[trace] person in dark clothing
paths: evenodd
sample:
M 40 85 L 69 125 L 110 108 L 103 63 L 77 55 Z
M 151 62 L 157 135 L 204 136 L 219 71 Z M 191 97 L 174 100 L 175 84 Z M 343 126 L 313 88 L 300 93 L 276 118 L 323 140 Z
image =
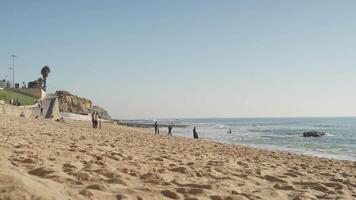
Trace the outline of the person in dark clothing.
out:
M 194 127 L 193 130 L 193 135 L 194 139 L 198 139 L 198 134 L 196 130 L 196 127 Z
M 99 116 L 97 112 L 96 112 L 94 116 L 94 128 L 97 128 L 98 126 L 98 116 Z
M 39 100 L 38 103 L 38 105 L 40 109 L 40 116 L 43 116 L 43 105 L 42 100 Z
M 95 113 L 94 111 L 91 115 L 92 119 L 92 128 L 95 128 Z
M 159 134 L 159 127 L 157 122 L 156 120 L 154 125 L 155 131 L 155 135 L 158 134 Z
M 172 136 L 172 134 L 173 124 L 172 124 L 168 126 L 168 136 Z

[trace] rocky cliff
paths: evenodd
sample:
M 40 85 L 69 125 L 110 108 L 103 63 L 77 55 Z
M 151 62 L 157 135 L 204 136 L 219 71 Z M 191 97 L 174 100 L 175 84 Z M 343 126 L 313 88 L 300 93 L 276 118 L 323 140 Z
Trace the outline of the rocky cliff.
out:
M 104 109 L 98 106 L 95 106 L 95 104 L 92 108 L 93 111 L 99 113 L 100 116 L 103 116 L 104 119 L 111 119 L 110 115 L 109 115 L 108 111 L 107 111 Z
M 79 97 L 70 93 L 66 91 L 56 91 L 56 95 L 58 96 L 60 113 L 61 112 L 66 112 L 78 114 L 87 114 L 93 112 L 98 112 L 105 119 L 111 119 L 111 118 L 107 111 L 104 109 L 98 106 L 94 106 L 91 100 L 81 97 Z

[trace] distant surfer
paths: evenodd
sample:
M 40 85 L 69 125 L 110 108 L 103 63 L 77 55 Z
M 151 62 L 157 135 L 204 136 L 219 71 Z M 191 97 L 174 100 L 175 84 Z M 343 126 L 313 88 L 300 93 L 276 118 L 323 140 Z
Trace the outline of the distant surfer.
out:
M 232 132 L 231 127 L 228 132 L 228 134 L 232 134 Z

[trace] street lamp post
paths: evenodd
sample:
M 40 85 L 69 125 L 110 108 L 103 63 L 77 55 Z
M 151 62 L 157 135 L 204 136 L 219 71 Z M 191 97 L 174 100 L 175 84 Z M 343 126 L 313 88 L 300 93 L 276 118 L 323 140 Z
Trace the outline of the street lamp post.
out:
M 9 74 L 8 79 L 9 86 L 11 89 L 11 72 L 12 68 L 10 66 L 9 70 Z
M 15 68 L 14 61 L 16 56 L 14 53 L 11 57 L 13 58 L 13 69 L 12 67 L 13 71 L 13 81 L 12 79 L 13 83 L 13 88 L 15 88 Z

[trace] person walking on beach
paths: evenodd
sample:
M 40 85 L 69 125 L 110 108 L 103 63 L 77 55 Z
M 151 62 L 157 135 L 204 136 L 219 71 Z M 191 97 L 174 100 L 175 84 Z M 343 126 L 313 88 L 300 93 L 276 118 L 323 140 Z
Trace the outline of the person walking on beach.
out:
M 40 115 L 43 116 L 43 107 L 41 103 L 40 111 Z
M 99 117 L 99 129 L 101 129 L 102 123 L 101 124 L 102 120 L 102 118 L 99 114 L 98 119 Z
M 172 136 L 172 134 L 173 124 L 172 124 L 168 126 L 168 136 Z
M 92 128 L 95 128 L 95 112 L 92 112 L 91 116 L 92 120 Z
M 198 134 L 196 130 L 196 127 L 194 127 L 193 130 L 193 137 L 194 139 L 198 139 Z
M 40 109 L 40 116 L 43 116 L 43 105 L 42 100 L 39 100 L 38 103 L 38 105 Z
M 155 131 L 155 135 L 158 134 L 159 134 L 159 128 L 158 123 L 156 120 L 154 126 Z
M 94 116 L 94 128 L 97 128 L 98 124 L 98 113 L 96 112 Z

